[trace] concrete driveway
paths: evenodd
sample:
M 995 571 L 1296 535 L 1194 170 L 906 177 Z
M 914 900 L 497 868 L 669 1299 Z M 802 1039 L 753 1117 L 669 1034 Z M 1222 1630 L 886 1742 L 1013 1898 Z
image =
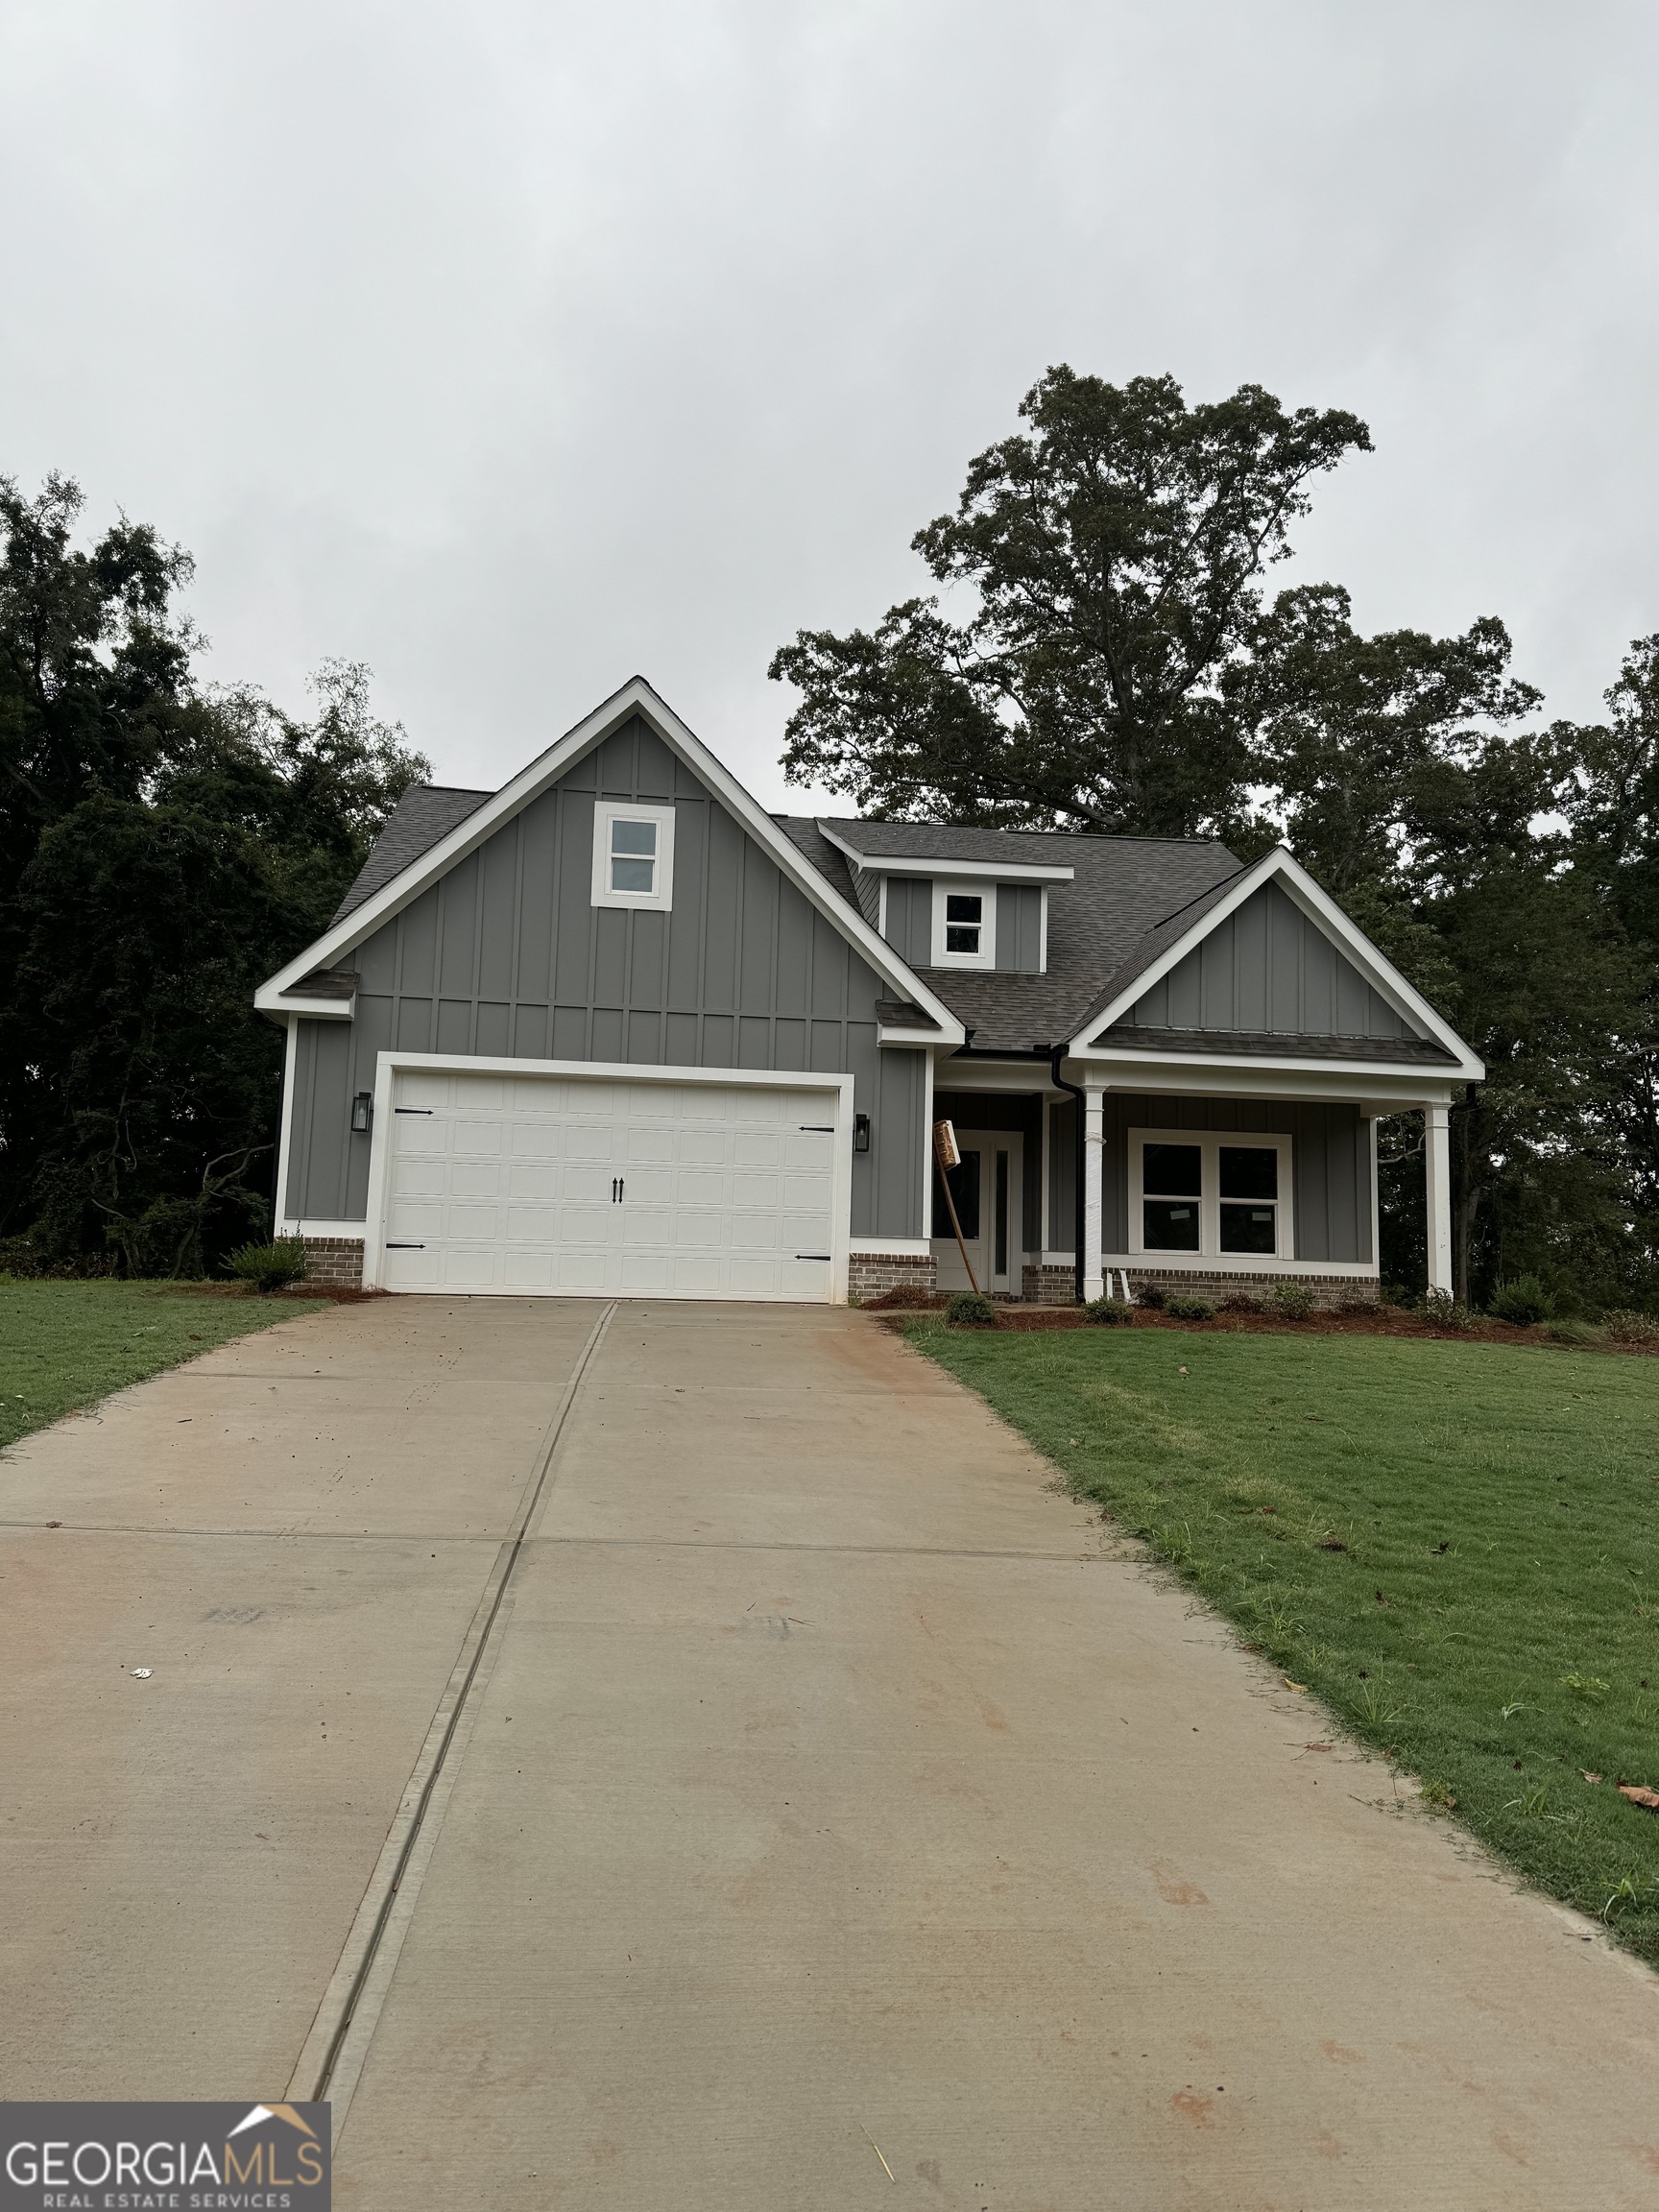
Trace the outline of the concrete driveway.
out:
M 225 1349 L 18 1448 L 0 1464 L 5 1927 L 0 2076 L 9 2096 L 306 2095 L 325 2067 L 339 2133 L 337 2201 L 355 2207 L 537 2204 L 701 2212 L 754 2207 L 1637 2207 L 1659 2201 L 1659 1984 L 1574 1917 L 1515 1890 L 1448 1826 L 1397 1802 L 1386 1769 L 1321 1743 L 1319 1718 L 1049 1487 L 1049 1470 L 977 1403 L 864 1316 L 820 1310 L 640 1305 L 594 1305 L 408 1300 L 342 1309 Z

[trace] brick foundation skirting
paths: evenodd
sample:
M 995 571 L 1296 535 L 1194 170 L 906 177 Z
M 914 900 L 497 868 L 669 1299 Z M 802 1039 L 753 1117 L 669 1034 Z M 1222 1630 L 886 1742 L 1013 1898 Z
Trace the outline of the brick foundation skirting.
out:
M 303 1238 L 307 1263 L 307 1280 L 334 1287 L 356 1288 L 361 1287 L 364 1247 L 362 1239 L 307 1237 Z
M 1374 1304 L 1379 1301 L 1379 1282 L 1375 1276 L 1310 1276 L 1264 1271 L 1244 1273 L 1157 1268 L 1130 1264 L 1127 1271 L 1131 1291 L 1137 1298 L 1143 1286 L 1153 1283 L 1171 1295 L 1183 1292 L 1218 1303 L 1228 1296 L 1240 1293 L 1261 1299 L 1277 1282 L 1292 1282 L 1310 1290 L 1319 1308 L 1326 1310 L 1362 1302 Z M 1120 1294 L 1118 1269 L 1113 1269 L 1111 1288 Z
M 922 1255 L 912 1254 L 855 1252 L 849 1257 L 849 1298 L 861 1303 L 902 1286 L 931 1292 L 936 1289 L 936 1263 L 932 1254 Z
M 1069 1262 L 1062 1264 L 1027 1264 L 1022 1268 L 1022 1296 L 1024 1303 L 1046 1306 L 1070 1306 L 1075 1303 L 1075 1278 L 1073 1265 Z

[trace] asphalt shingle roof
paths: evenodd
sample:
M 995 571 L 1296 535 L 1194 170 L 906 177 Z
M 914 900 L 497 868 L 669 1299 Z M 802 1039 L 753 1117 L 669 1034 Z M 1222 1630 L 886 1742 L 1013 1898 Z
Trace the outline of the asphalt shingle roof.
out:
M 407 789 L 394 809 L 332 920 L 335 924 L 344 919 L 437 843 L 494 794 L 485 791 L 418 784 Z

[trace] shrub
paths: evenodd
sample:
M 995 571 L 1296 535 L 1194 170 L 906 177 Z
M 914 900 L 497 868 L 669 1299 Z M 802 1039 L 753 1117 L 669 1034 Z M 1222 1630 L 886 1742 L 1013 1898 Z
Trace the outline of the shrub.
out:
M 1242 1290 L 1231 1292 L 1219 1301 L 1219 1311 L 1226 1313 L 1255 1313 L 1261 1311 L 1261 1302 L 1253 1295 Z
M 1086 1303 L 1083 1309 L 1084 1319 L 1089 1323 L 1101 1326 L 1126 1326 L 1131 1324 L 1134 1310 L 1132 1305 L 1118 1298 L 1104 1296 Z
M 1427 1291 L 1416 1309 L 1423 1319 L 1437 1327 L 1465 1331 L 1474 1326 L 1478 1317 L 1468 1306 L 1458 1301 L 1448 1291 L 1433 1289 Z
M 1168 1296 L 1165 1301 L 1165 1310 L 1171 1317 L 1186 1321 L 1206 1322 L 1214 1320 L 1215 1309 L 1210 1301 L 1194 1296 L 1178 1294 Z
M 304 1279 L 308 1267 L 302 1239 L 287 1237 L 266 1244 L 249 1244 L 231 1253 L 227 1262 L 228 1272 L 243 1281 L 250 1292 L 268 1295 Z
M 1154 1310 L 1164 1310 L 1167 1303 L 1167 1294 L 1162 1286 L 1152 1283 L 1142 1287 L 1138 1293 L 1138 1302 L 1142 1307 Z
M 1279 1318 L 1288 1320 L 1306 1320 L 1316 1310 L 1317 1301 L 1314 1291 L 1305 1283 L 1286 1281 L 1274 1284 L 1266 1296 L 1268 1308 Z
M 1499 1319 L 1519 1326 L 1529 1326 L 1551 1317 L 1555 1311 L 1555 1302 L 1534 1275 L 1525 1274 L 1501 1284 L 1490 1301 L 1490 1311 Z
M 970 1292 L 961 1292 L 951 1296 L 946 1309 L 947 1322 L 958 1326 L 996 1326 L 996 1311 L 991 1300 L 986 1296 Z
M 1622 1341 L 1640 1344 L 1659 1343 L 1659 1317 L 1640 1310 L 1616 1308 L 1605 1314 L 1605 1326 L 1611 1335 Z
M 1543 1323 L 1542 1334 L 1551 1341 L 1566 1347 L 1592 1348 L 1604 1343 L 1607 1332 L 1598 1326 L 1577 1318 L 1558 1317 Z

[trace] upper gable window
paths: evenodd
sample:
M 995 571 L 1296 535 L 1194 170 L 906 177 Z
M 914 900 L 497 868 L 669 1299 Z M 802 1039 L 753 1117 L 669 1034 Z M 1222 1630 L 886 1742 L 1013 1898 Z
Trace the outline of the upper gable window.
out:
M 996 912 L 996 886 L 949 877 L 934 879 L 932 945 L 933 965 L 987 969 L 995 967 Z
M 667 910 L 671 908 L 675 813 L 672 806 L 602 800 L 595 807 L 591 902 L 594 905 Z

